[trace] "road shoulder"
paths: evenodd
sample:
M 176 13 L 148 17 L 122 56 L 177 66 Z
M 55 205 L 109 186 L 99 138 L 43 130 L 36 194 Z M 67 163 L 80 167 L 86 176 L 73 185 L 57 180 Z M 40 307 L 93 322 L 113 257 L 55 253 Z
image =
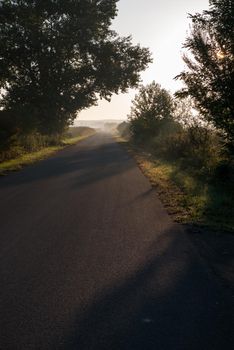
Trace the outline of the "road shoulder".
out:
M 207 265 L 209 269 L 216 277 L 223 287 L 230 291 L 234 297 L 234 236 L 233 231 L 223 229 L 213 226 L 207 226 L 197 223 L 191 223 L 187 221 L 188 214 L 183 206 L 178 205 L 183 195 L 178 187 L 174 184 L 161 179 L 159 176 L 151 171 L 150 154 L 143 152 L 139 152 L 138 149 L 122 138 L 116 136 L 116 140 L 132 155 L 143 174 L 148 178 L 168 213 L 174 221 L 179 222 L 184 228 L 184 230 L 195 248 L 202 259 Z
M 20 170 L 24 167 L 38 162 L 42 160 L 46 159 L 65 148 L 71 146 L 75 145 L 80 142 L 96 134 L 96 132 L 94 132 L 87 135 L 79 136 L 77 137 L 64 139 L 62 143 L 60 145 L 47 147 L 43 148 L 40 150 L 34 152 L 30 152 L 22 155 L 16 158 L 0 163 L 0 176 L 4 176 L 12 172 Z

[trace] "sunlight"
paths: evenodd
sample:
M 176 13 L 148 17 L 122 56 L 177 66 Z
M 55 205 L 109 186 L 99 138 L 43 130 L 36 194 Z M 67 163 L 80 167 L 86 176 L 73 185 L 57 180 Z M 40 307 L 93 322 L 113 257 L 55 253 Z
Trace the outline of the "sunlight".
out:
M 225 54 L 222 50 L 219 50 L 216 55 L 217 55 L 217 58 L 221 60 L 225 58 L 226 55 Z

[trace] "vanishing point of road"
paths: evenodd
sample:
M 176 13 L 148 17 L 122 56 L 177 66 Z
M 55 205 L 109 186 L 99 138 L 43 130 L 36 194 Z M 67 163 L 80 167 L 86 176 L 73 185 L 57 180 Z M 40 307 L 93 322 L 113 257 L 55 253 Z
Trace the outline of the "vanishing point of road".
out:
M 99 133 L 73 146 L 65 149 L 46 160 L 25 168 L 19 172 L 0 177 L 0 350 L 57 350 L 61 349 L 84 350 L 228 350 L 233 348 L 231 300 L 212 275 L 191 244 L 182 228 L 173 222 L 166 212 L 149 182 L 143 175 L 130 156 L 111 136 Z

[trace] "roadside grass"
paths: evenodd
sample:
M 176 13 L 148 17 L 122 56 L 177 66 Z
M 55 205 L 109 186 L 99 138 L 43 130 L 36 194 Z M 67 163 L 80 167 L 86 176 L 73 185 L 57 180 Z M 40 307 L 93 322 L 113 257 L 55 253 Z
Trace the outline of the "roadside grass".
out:
M 127 148 L 130 153 L 132 154 L 143 173 L 148 177 L 152 185 L 156 188 L 160 198 L 167 210 L 174 218 L 178 222 L 191 225 L 230 232 L 234 232 L 234 210 L 233 206 L 234 198 L 234 187 L 231 181 L 211 183 L 204 177 L 199 176 L 190 169 L 184 169 L 178 161 L 167 161 L 148 152 L 139 148 L 136 145 L 125 139 L 117 137 L 117 141 Z
M 61 140 L 60 144 L 43 148 L 37 151 L 25 153 L 13 159 L 8 160 L 0 163 L 0 175 L 6 175 L 8 172 L 20 170 L 23 166 L 29 165 L 44 159 L 47 158 L 56 152 L 64 148 L 75 144 L 86 138 L 95 134 L 95 130 L 91 132 L 86 134 L 73 137 L 67 137 L 62 140 Z

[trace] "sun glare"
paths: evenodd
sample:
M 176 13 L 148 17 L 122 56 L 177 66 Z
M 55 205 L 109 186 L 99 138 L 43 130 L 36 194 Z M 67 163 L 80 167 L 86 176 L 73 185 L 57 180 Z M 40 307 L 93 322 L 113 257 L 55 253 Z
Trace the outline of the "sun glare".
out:
M 224 59 L 225 57 L 225 55 L 223 51 L 219 50 L 217 53 L 217 58 L 220 59 Z

